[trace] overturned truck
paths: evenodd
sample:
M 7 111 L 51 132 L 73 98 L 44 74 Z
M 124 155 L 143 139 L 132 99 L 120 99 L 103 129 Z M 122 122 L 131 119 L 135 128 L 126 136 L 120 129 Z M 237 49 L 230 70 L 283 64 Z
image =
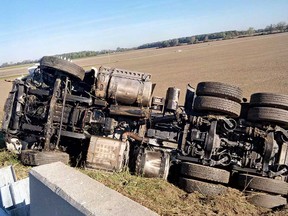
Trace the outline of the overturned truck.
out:
M 250 102 L 243 98 L 241 89 L 232 85 L 215 82 L 200 82 L 195 89 L 191 86 L 187 87 L 184 106 L 179 105 L 180 88 L 168 87 L 166 97 L 151 96 L 156 85 L 152 83 L 150 74 L 113 68 L 102 67 L 85 72 L 84 69 L 73 63 L 56 57 L 45 56 L 29 75 L 21 79 L 16 79 L 6 101 L 2 126 L 7 148 L 18 153 L 22 162 L 27 165 L 39 165 L 59 160 L 77 166 L 114 171 L 119 171 L 128 167 L 131 172 L 142 176 L 169 179 L 188 192 L 198 191 L 204 194 L 221 194 L 230 186 L 249 191 L 251 202 L 270 208 L 286 204 L 286 197 L 288 193 L 288 131 L 288 95 L 269 93 L 256 93 L 251 95 Z

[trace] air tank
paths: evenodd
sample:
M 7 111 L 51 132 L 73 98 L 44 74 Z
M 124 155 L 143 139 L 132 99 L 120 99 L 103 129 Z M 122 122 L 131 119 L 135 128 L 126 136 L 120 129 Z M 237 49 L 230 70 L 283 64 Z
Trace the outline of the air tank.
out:
M 165 107 L 166 111 L 172 111 L 172 112 L 177 110 L 179 102 L 180 93 L 180 89 L 174 87 L 170 87 L 167 89 L 166 98 L 166 105 Z

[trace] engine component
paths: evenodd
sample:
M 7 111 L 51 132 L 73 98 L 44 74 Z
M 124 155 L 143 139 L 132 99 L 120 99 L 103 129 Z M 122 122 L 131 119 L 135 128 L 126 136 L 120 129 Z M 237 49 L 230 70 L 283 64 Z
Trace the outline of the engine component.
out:
M 195 90 L 189 83 L 187 86 L 185 98 L 185 103 L 184 105 L 186 114 L 188 115 L 192 115 L 193 111 L 193 106 L 195 95 Z
M 172 112 L 177 110 L 179 104 L 180 90 L 180 89 L 173 87 L 169 87 L 166 94 L 166 99 L 165 110 L 168 111 L 172 111 Z
M 89 168 L 102 169 L 110 171 L 121 171 L 127 165 L 129 158 L 129 142 L 124 142 L 114 139 L 95 136 L 91 136 L 89 147 L 88 149 L 86 165 Z
M 146 117 L 147 118 L 149 116 L 150 110 L 142 107 L 123 106 L 117 105 L 111 105 L 109 109 L 111 115 L 118 115 L 123 116 L 138 117 L 142 118 Z
M 155 96 L 153 97 L 152 98 L 151 107 L 153 110 L 157 110 L 161 112 L 163 112 L 164 111 L 165 99 L 164 97 L 159 97 Z
M 149 106 L 152 90 L 152 84 L 150 81 L 151 74 L 136 72 L 113 68 L 114 69 L 102 67 L 99 70 L 97 83 L 95 95 L 100 98 L 117 102 L 126 105 L 131 105 L 135 104 L 143 106 Z
M 170 156 L 167 152 L 161 151 L 154 151 L 143 149 L 141 149 L 137 157 L 136 166 L 136 174 L 146 177 L 151 178 L 160 178 L 167 179 L 169 173 L 170 163 Z

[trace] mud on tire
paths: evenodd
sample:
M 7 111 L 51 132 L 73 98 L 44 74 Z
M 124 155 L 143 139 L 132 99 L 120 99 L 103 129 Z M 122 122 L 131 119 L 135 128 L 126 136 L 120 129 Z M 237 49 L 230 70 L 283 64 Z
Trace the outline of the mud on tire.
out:
M 212 182 L 223 183 L 225 184 L 229 182 L 230 176 L 230 172 L 220 169 L 212 167 L 187 162 L 183 162 L 181 165 L 181 168 L 180 173 L 183 175 L 188 176 L 194 178 L 200 179 L 207 180 Z
M 223 186 L 224 185 L 213 184 L 196 180 L 180 177 L 179 182 L 179 184 L 180 188 L 181 188 L 188 193 L 196 192 L 196 191 L 204 195 L 216 195 L 223 194 L 227 192 L 227 187 Z
M 288 195 L 288 183 L 280 180 L 273 179 L 247 174 L 239 174 L 236 180 L 236 184 L 242 189 L 252 189 L 269 193 L 284 195 Z

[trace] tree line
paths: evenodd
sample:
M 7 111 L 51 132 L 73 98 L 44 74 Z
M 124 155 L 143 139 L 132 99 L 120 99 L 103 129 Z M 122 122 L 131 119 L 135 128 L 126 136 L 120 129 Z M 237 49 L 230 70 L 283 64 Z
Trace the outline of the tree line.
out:
M 161 48 L 170 47 L 189 44 L 194 44 L 212 41 L 219 40 L 224 40 L 244 37 L 251 36 L 263 35 L 277 33 L 288 31 L 288 25 L 284 22 L 280 22 L 277 24 L 272 24 L 265 27 L 267 28 L 261 29 L 255 29 L 252 27 L 248 28 L 248 30 L 244 30 L 240 31 L 236 30 L 220 32 L 207 34 L 196 35 L 187 37 L 183 37 L 174 39 L 167 40 L 144 44 L 137 47 L 137 49 L 154 48 Z
M 271 34 L 275 33 L 288 32 L 288 25 L 284 22 L 279 22 L 279 23 L 266 26 L 264 29 L 255 29 L 251 27 L 246 30 L 242 30 L 240 31 L 236 30 L 205 34 L 197 35 L 172 39 L 155 42 L 144 44 L 137 47 L 129 48 L 123 48 L 119 47 L 114 50 L 110 49 L 106 49 L 99 51 L 87 51 L 73 52 L 56 55 L 54 56 L 60 56 L 67 59 L 73 59 L 82 58 L 114 53 L 118 52 L 122 52 L 131 50 L 151 48 L 161 48 L 179 46 L 189 44 L 194 44 L 212 41 L 219 40 L 224 40 L 252 36 L 264 35 Z M 28 64 L 39 62 L 39 59 L 35 60 L 26 60 L 15 63 L 11 62 L 6 62 L 1 65 L 0 64 L 0 68 L 4 67 L 17 65 Z

